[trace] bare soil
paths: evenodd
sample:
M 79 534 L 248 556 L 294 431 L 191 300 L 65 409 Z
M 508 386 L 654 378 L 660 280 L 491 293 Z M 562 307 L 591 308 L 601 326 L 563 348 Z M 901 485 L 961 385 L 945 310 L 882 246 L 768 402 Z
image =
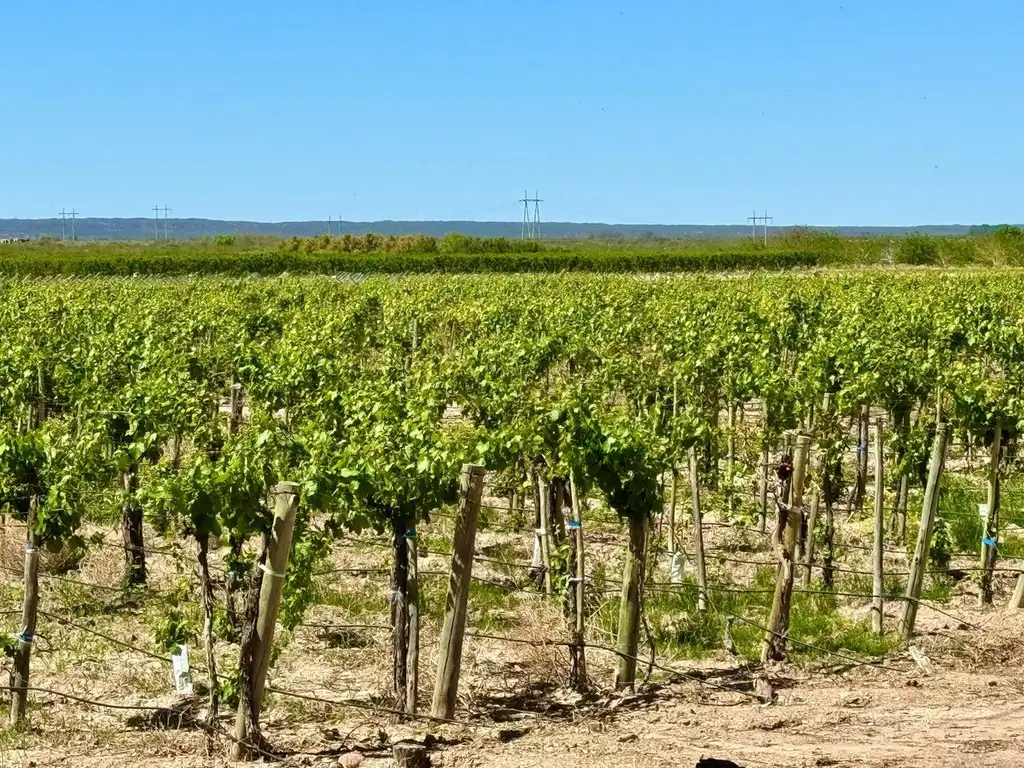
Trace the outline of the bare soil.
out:
M 391 766 L 390 742 L 403 737 L 428 738 L 433 766 L 554 767 L 578 766 L 694 766 L 702 756 L 730 760 L 741 766 L 1016 767 L 1024 765 L 1024 615 L 1002 611 L 1012 583 L 1008 576 L 1000 582 L 999 607 L 979 611 L 968 589 L 944 606 L 955 618 L 922 607 L 915 644 L 933 661 L 935 674 L 926 673 L 902 649 L 875 666 L 836 658 L 767 668 L 743 663 L 723 652 L 700 662 L 657 659 L 681 674 L 656 669 L 634 694 L 610 691 L 613 656 L 591 648 L 587 656 L 595 691 L 585 696 L 566 690 L 568 658 L 565 648 L 467 638 L 457 723 L 399 722 L 389 713 L 389 640 L 384 613 L 356 617 L 337 600 L 315 606 L 304 625 L 280 635 L 282 650 L 268 684 L 306 698 L 270 693 L 263 715 L 264 735 L 284 764 Z M 74 620 L 83 630 L 43 617 L 32 670 L 31 724 L 25 732 L 0 734 L 0 766 L 76 766 L 98 768 L 215 766 L 226 764 L 232 712 L 224 712 L 213 734 L 200 726 L 206 701 L 199 695 L 188 701 L 173 695 L 168 662 L 140 652 L 154 649 L 152 625 L 159 612 L 151 602 L 122 604 L 116 589 L 122 553 L 108 547 L 93 550 L 68 577 L 94 586 L 45 579 L 41 609 Z M 527 641 L 564 635 L 564 622 L 557 602 L 527 594 L 505 610 L 503 636 Z M 386 549 L 337 549 L 332 566 L 368 570 L 327 576 L 344 594 L 381 593 L 388 577 L 375 571 L 387 561 Z M 180 556 L 151 556 L 153 591 L 164 593 L 191 575 L 191 550 L 183 545 Z M 435 665 L 438 622 L 430 618 L 423 625 L 419 711 L 428 711 Z M 9 569 L 0 578 L 3 611 L 18 611 L 18 576 Z M 0 550 L 0 563 L 10 568 L 18 563 L 18 532 L 9 529 Z M 431 552 L 421 560 L 421 572 L 446 571 L 447 556 Z M 483 531 L 477 546 L 480 551 L 511 544 L 503 534 Z M 225 643 L 217 648 L 222 668 L 237 658 L 237 647 Z M 767 705 L 752 692 L 767 682 L 774 696 Z M 125 708 L 117 709 L 66 699 L 48 690 Z M 483 562 L 478 573 L 498 581 L 503 575 Z M 358 622 L 375 626 L 333 630 L 330 625 Z M 171 717 L 159 707 L 183 708 L 187 714 Z M 888 608 L 887 626 L 894 627 L 897 605 Z M 528 539 L 518 538 L 518 548 L 526 560 Z M 192 665 L 202 665 L 202 649 L 195 648 Z M 591 628 L 591 642 L 610 642 Z M 17 616 L 0 617 L 12 629 Z

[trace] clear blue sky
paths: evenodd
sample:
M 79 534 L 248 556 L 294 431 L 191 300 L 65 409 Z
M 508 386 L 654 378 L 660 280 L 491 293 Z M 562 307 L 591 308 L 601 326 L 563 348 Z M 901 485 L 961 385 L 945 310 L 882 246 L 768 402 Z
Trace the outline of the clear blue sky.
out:
M 0 217 L 51 217 L 65 205 L 92 216 L 146 216 L 154 204 L 172 206 L 172 216 L 277 220 L 316 219 L 518 219 L 523 188 L 540 190 L 544 219 L 648 223 L 732 223 L 766 207 L 779 224 L 904 224 L 1024 221 L 1024 111 L 1020 79 L 1024 70 L 1024 3 L 1014 0 L 727 2 L 563 0 L 417 0 L 88 2 L 10 0 L 0 12 Z

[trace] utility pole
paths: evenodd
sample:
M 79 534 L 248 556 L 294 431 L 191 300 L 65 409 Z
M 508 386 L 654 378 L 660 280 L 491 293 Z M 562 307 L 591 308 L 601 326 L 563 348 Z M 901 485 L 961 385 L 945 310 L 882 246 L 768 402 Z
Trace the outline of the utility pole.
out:
M 162 209 L 164 216 L 164 240 L 170 239 L 168 237 L 168 213 L 173 209 L 171 209 L 165 205 Z
M 71 216 L 71 220 L 72 242 L 77 240 L 75 232 L 75 217 L 79 214 L 73 209 L 69 214 L 67 214 Z
M 518 201 L 523 203 L 523 223 L 521 239 L 537 239 L 540 235 L 540 213 L 539 204 L 544 201 L 540 199 L 536 191 L 533 199 L 528 196 L 528 192 L 524 191 L 524 197 Z M 531 216 L 530 206 L 531 202 L 533 205 L 533 211 Z
M 752 240 L 756 241 L 756 228 L 758 224 L 763 224 L 764 240 L 763 240 L 765 247 L 767 244 L 768 225 L 773 222 L 773 218 L 768 215 L 766 210 L 764 216 L 758 216 L 755 209 L 752 216 L 746 219 L 751 222 L 752 230 Z
M 153 207 L 154 214 L 155 224 L 154 222 L 155 230 L 155 239 L 160 239 L 159 224 L 159 213 L 160 209 L 158 205 Z
M 332 221 L 331 215 L 329 213 L 328 220 L 328 237 L 331 237 L 332 233 L 331 223 Z
M 62 223 L 62 232 L 61 241 L 64 242 L 66 238 L 66 219 L 67 213 L 62 207 L 61 215 Z

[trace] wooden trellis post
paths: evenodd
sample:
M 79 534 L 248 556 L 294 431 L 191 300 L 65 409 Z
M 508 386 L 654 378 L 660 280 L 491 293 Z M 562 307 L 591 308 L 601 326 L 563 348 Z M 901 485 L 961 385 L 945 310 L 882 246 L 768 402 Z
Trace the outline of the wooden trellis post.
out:
M 455 526 L 451 571 L 439 647 L 438 664 L 431 713 L 434 717 L 451 718 L 454 713 L 457 696 L 463 643 L 468 611 L 468 600 L 475 543 L 475 538 L 485 471 L 483 466 L 468 464 L 462 468 L 460 503 Z
M 949 430 L 948 424 L 940 423 L 937 425 L 929 468 L 929 473 L 923 501 L 918 537 L 908 579 L 901 623 L 901 635 L 908 639 L 913 633 L 924 576 L 935 518 L 937 511 L 939 492 Z
M 874 439 L 875 469 L 874 498 L 874 532 L 872 558 L 873 570 L 872 624 L 874 633 L 879 635 L 883 634 L 883 606 L 884 584 L 883 573 L 884 551 L 884 483 L 883 440 L 883 423 L 878 421 L 875 428 Z

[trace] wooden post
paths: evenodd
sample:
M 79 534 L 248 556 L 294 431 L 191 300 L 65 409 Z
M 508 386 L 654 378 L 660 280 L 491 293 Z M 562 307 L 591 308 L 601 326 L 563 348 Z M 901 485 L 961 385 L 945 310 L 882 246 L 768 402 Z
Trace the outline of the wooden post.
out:
M 979 607 L 991 605 L 993 596 L 992 583 L 998 547 L 1000 502 L 1000 467 L 1002 432 L 1002 419 L 997 419 L 994 426 L 988 477 L 987 510 L 980 551 L 980 576 Z
M 485 470 L 481 465 L 465 464 L 462 470 L 460 504 L 455 526 L 451 571 L 444 617 L 439 646 L 439 657 L 431 713 L 435 717 L 450 718 L 454 715 L 461 665 L 461 657 L 468 607 L 468 601 L 477 523 Z
M 241 695 L 234 727 L 234 755 L 237 760 L 249 756 L 250 725 L 258 725 L 267 673 L 269 668 L 278 613 L 299 499 L 299 484 L 290 482 L 281 482 L 273 489 L 274 517 L 268 539 L 266 562 L 261 566 L 262 574 L 259 596 L 259 604 L 249 677 L 251 689 Z
M 692 504 L 692 518 L 695 549 L 695 563 L 697 571 L 698 591 L 698 611 L 705 611 L 707 607 L 707 584 L 704 551 L 701 504 L 700 499 L 697 457 L 695 446 L 689 452 L 689 469 Z
M 408 600 L 408 610 L 407 623 L 408 627 L 406 667 L 406 712 L 413 714 L 417 711 L 418 693 L 419 632 L 420 628 L 420 609 L 418 591 L 418 554 L 417 531 L 410 528 L 405 534 L 408 548 L 407 588 Z
M 730 399 L 727 415 L 728 421 L 726 476 L 726 490 L 727 510 L 731 517 L 734 510 L 734 491 L 733 484 L 734 480 L 736 449 L 736 403 Z
M 544 592 L 549 595 L 553 593 L 552 586 L 551 535 L 550 495 L 548 482 L 538 474 L 537 478 L 540 521 L 539 534 L 542 565 L 544 572 Z
M 615 684 L 616 689 L 632 688 L 635 681 L 641 614 L 640 590 L 644 572 L 648 518 L 646 514 L 634 515 L 627 517 L 629 529 L 629 545 L 624 561 L 623 575 L 621 592 L 617 644 L 618 657 Z
M 678 476 L 678 469 L 673 465 L 671 476 L 672 482 L 669 515 L 669 534 L 668 551 L 671 556 L 676 552 L 677 543 L 676 524 L 677 496 Z
M 874 437 L 875 469 L 874 506 L 874 533 L 872 557 L 873 574 L 872 625 L 875 634 L 881 635 L 883 631 L 883 605 L 884 585 L 883 572 L 884 550 L 884 471 L 883 448 L 883 423 L 877 420 Z
M 1007 611 L 1014 612 L 1024 608 L 1024 573 L 1019 573 L 1014 592 L 1007 607 Z
M 27 705 L 31 651 L 35 635 L 38 611 L 38 576 L 39 562 L 38 543 L 33 530 L 39 498 L 34 495 L 29 502 L 24 563 L 24 591 L 21 630 L 17 638 L 17 645 L 12 662 L 10 724 L 13 728 L 20 726 L 24 721 Z
M 570 534 L 570 576 L 568 584 L 573 625 L 572 630 L 572 645 L 570 649 L 570 686 L 577 690 L 587 687 L 585 647 L 585 596 L 584 589 L 585 568 L 582 511 L 574 473 L 570 473 L 569 484 L 571 507 L 571 514 L 569 524 Z
M 229 435 L 235 435 L 240 428 L 242 417 L 244 399 L 243 386 L 238 378 L 237 374 L 233 374 L 230 394 L 229 407 L 229 416 L 228 429 Z
M 763 441 L 761 455 L 761 470 L 759 494 L 759 513 L 757 527 L 758 531 L 762 533 L 766 532 L 767 514 L 767 506 L 770 464 L 769 444 L 767 438 L 763 437 Z
M 895 508 L 894 512 L 896 541 L 902 546 L 906 543 L 907 511 L 910 475 L 903 467 L 899 475 Z M 897 427 L 899 431 L 898 451 L 895 459 L 902 468 L 907 449 L 906 445 L 910 428 L 910 409 L 902 405 L 897 412 Z
M 812 498 L 811 506 L 807 521 L 807 531 L 804 550 L 804 562 L 805 566 L 803 576 L 803 586 L 810 586 L 812 578 L 815 552 L 815 541 L 814 536 L 821 499 L 821 492 L 816 490 Z M 824 465 L 824 458 L 821 463 Z
M 785 511 L 785 524 L 779 554 L 780 560 L 777 575 L 776 588 L 762 651 L 762 663 L 772 660 L 783 661 L 786 656 L 794 576 L 794 566 L 793 555 L 802 518 L 802 507 L 810 440 L 809 436 L 801 435 L 797 437 L 790 499 Z
M 915 551 L 909 573 L 900 633 L 905 638 L 909 638 L 913 633 L 920 596 L 923 586 L 924 576 L 936 513 L 949 429 L 948 424 L 939 423 L 936 427 L 928 478 L 923 501 L 919 531 Z

